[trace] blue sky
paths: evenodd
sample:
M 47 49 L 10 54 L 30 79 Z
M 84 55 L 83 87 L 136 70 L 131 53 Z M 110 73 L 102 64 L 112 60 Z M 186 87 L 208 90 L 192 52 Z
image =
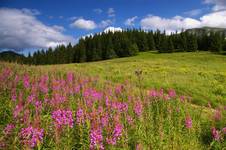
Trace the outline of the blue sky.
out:
M 169 33 L 178 30 L 190 28 L 206 26 L 219 27 L 226 27 L 226 0 L 143 0 L 66 0 L 62 1 L 44 0 L 1 0 L 0 7 L 0 19 L 2 20 L 0 23 L 0 49 L 2 50 L 11 49 L 22 52 L 32 51 L 38 48 L 45 48 L 50 46 L 54 47 L 58 44 L 65 44 L 69 42 L 75 43 L 80 37 L 88 34 L 100 32 L 109 27 L 128 28 L 141 28 L 147 30 L 151 29 L 154 30 L 158 29 L 165 30 Z

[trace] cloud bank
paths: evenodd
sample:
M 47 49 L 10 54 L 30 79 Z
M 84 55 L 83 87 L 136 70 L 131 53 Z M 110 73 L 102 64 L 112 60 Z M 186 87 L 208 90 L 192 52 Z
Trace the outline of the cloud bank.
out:
M 39 12 L 35 10 L 23 9 L 17 9 L 1 8 L 0 11 L 0 45 L 0 49 L 13 49 L 18 51 L 21 50 L 31 48 L 41 48 L 54 47 L 60 44 L 66 44 L 74 41 L 74 38 L 63 34 L 62 31 L 65 28 L 58 26 L 48 26 L 44 24 L 35 17 L 35 15 L 41 14 Z
M 158 29 L 164 31 L 162 30 L 166 30 L 167 33 L 173 32 L 177 30 L 193 28 L 204 27 L 204 26 L 213 27 L 226 28 L 226 10 L 222 11 L 212 12 L 211 13 L 204 15 L 198 19 L 194 19 L 189 17 L 186 17 L 176 16 L 172 18 L 163 18 L 159 16 L 157 16 L 149 15 L 143 18 L 140 23 L 142 28 L 147 30 L 150 29 L 154 29 L 152 30 Z

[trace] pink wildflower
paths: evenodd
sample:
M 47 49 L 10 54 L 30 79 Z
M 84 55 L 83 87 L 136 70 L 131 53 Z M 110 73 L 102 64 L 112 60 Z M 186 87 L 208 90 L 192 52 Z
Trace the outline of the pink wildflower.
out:
M 67 79 L 68 83 L 72 83 L 74 78 L 74 74 L 70 72 L 67 74 Z
M 222 130 L 223 134 L 226 134 L 226 128 L 225 126 Z
M 130 126 L 131 125 L 133 124 L 133 118 L 132 117 L 128 115 L 127 118 L 127 120 Z
M 106 139 L 107 143 L 111 145 L 115 145 L 117 143 L 117 139 L 118 141 L 122 135 L 123 126 L 122 125 L 117 123 L 115 127 L 113 132 L 112 137 Z
M 185 120 L 185 124 L 186 128 L 189 128 L 187 129 L 192 128 L 192 120 L 190 116 L 187 116 Z
M 90 149 L 99 149 L 103 150 L 104 149 L 103 145 L 102 141 L 103 143 L 103 138 L 101 129 L 92 129 L 90 132 Z
M 34 128 L 31 126 L 30 126 L 26 128 L 22 128 L 19 134 L 20 138 L 21 138 L 21 142 L 26 145 L 32 148 L 36 146 L 37 146 L 37 144 L 43 141 L 44 131 L 43 129 Z
M 134 109 L 134 111 L 139 118 L 141 116 L 143 107 L 141 101 L 137 101 L 135 104 Z
M 29 88 L 30 86 L 30 84 L 29 77 L 26 73 L 23 78 L 23 83 L 25 88 Z
M 3 131 L 4 134 L 6 135 L 10 135 L 12 131 L 15 127 L 15 125 L 13 124 L 8 124 Z
M 158 97 L 158 92 L 154 89 L 153 89 L 149 91 L 149 96 L 154 98 Z
M 84 114 L 83 109 L 79 108 L 76 113 L 76 120 L 77 124 L 81 124 L 85 122 L 84 118 Z
M 106 113 L 105 116 L 104 114 L 102 118 L 101 116 L 101 122 L 103 127 L 106 127 L 108 125 L 109 119 L 108 115 Z
M 168 92 L 168 96 L 171 98 L 175 98 L 176 96 L 176 91 L 174 89 L 170 89 Z
M 59 110 L 61 109 L 54 111 L 52 114 L 52 119 L 54 120 L 54 124 L 55 124 L 57 128 L 61 128 L 63 125 L 67 125 L 71 128 L 73 128 L 74 123 L 72 115 L 72 111 L 68 110 Z
M 212 128 L 211 129 L 212 136 L 214 140 L 219 141 L 220 139 L 220 132 L 214 127 Z

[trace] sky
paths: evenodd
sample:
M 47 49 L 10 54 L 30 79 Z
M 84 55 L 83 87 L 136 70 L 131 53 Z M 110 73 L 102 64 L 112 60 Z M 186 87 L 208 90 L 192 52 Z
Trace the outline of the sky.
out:
M 108 30 L 120 31 L 127 28 L 140 28 L 146 30 L 153 30 L 160 29 L 161 31 L 165 30 L 167 34 L 177 30 L 203 27 L 205 26 L 226 28 L 226 0 L 65 0 L 61 1 L 53 0 L 0 0 L 0 51 L 9 50 L 13 50 L 25 54 L 43 48 L 54 47 L 60 44 L 67 44 L 70 42 L 75 45 L 78 42 L 79 38 Z

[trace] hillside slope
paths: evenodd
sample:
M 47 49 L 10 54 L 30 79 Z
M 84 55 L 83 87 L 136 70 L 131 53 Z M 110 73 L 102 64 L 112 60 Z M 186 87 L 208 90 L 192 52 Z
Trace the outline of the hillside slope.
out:
M 160 54 L 153 52 L 146 52 L 138 54 L 138 56 L 126 58 L 122 58 L 105 61 L 77 64 L 57 65 L 41 66 L 37 67 L 44 70 L 59 70 L 64 72 L 71 71 L 78 72 L 85 75 L 98 76 L 104 80 L 110 80 L 116 83 L 121 82 L 128 80 L 135 84 L 137 83 L 137 78 L 134 72 L 137 70 L 142 70 L 143 87 L 148 89 L 156 87 L 159 88 L 174 88 L 181 94 L 190 95 L 193 99 L 193 103 L 206 105 L 210 101 L 213 105 L 226 104 L 226 57 L 221 55 L 217 55 L 207 52 L 183 53 L 164 54 Z

